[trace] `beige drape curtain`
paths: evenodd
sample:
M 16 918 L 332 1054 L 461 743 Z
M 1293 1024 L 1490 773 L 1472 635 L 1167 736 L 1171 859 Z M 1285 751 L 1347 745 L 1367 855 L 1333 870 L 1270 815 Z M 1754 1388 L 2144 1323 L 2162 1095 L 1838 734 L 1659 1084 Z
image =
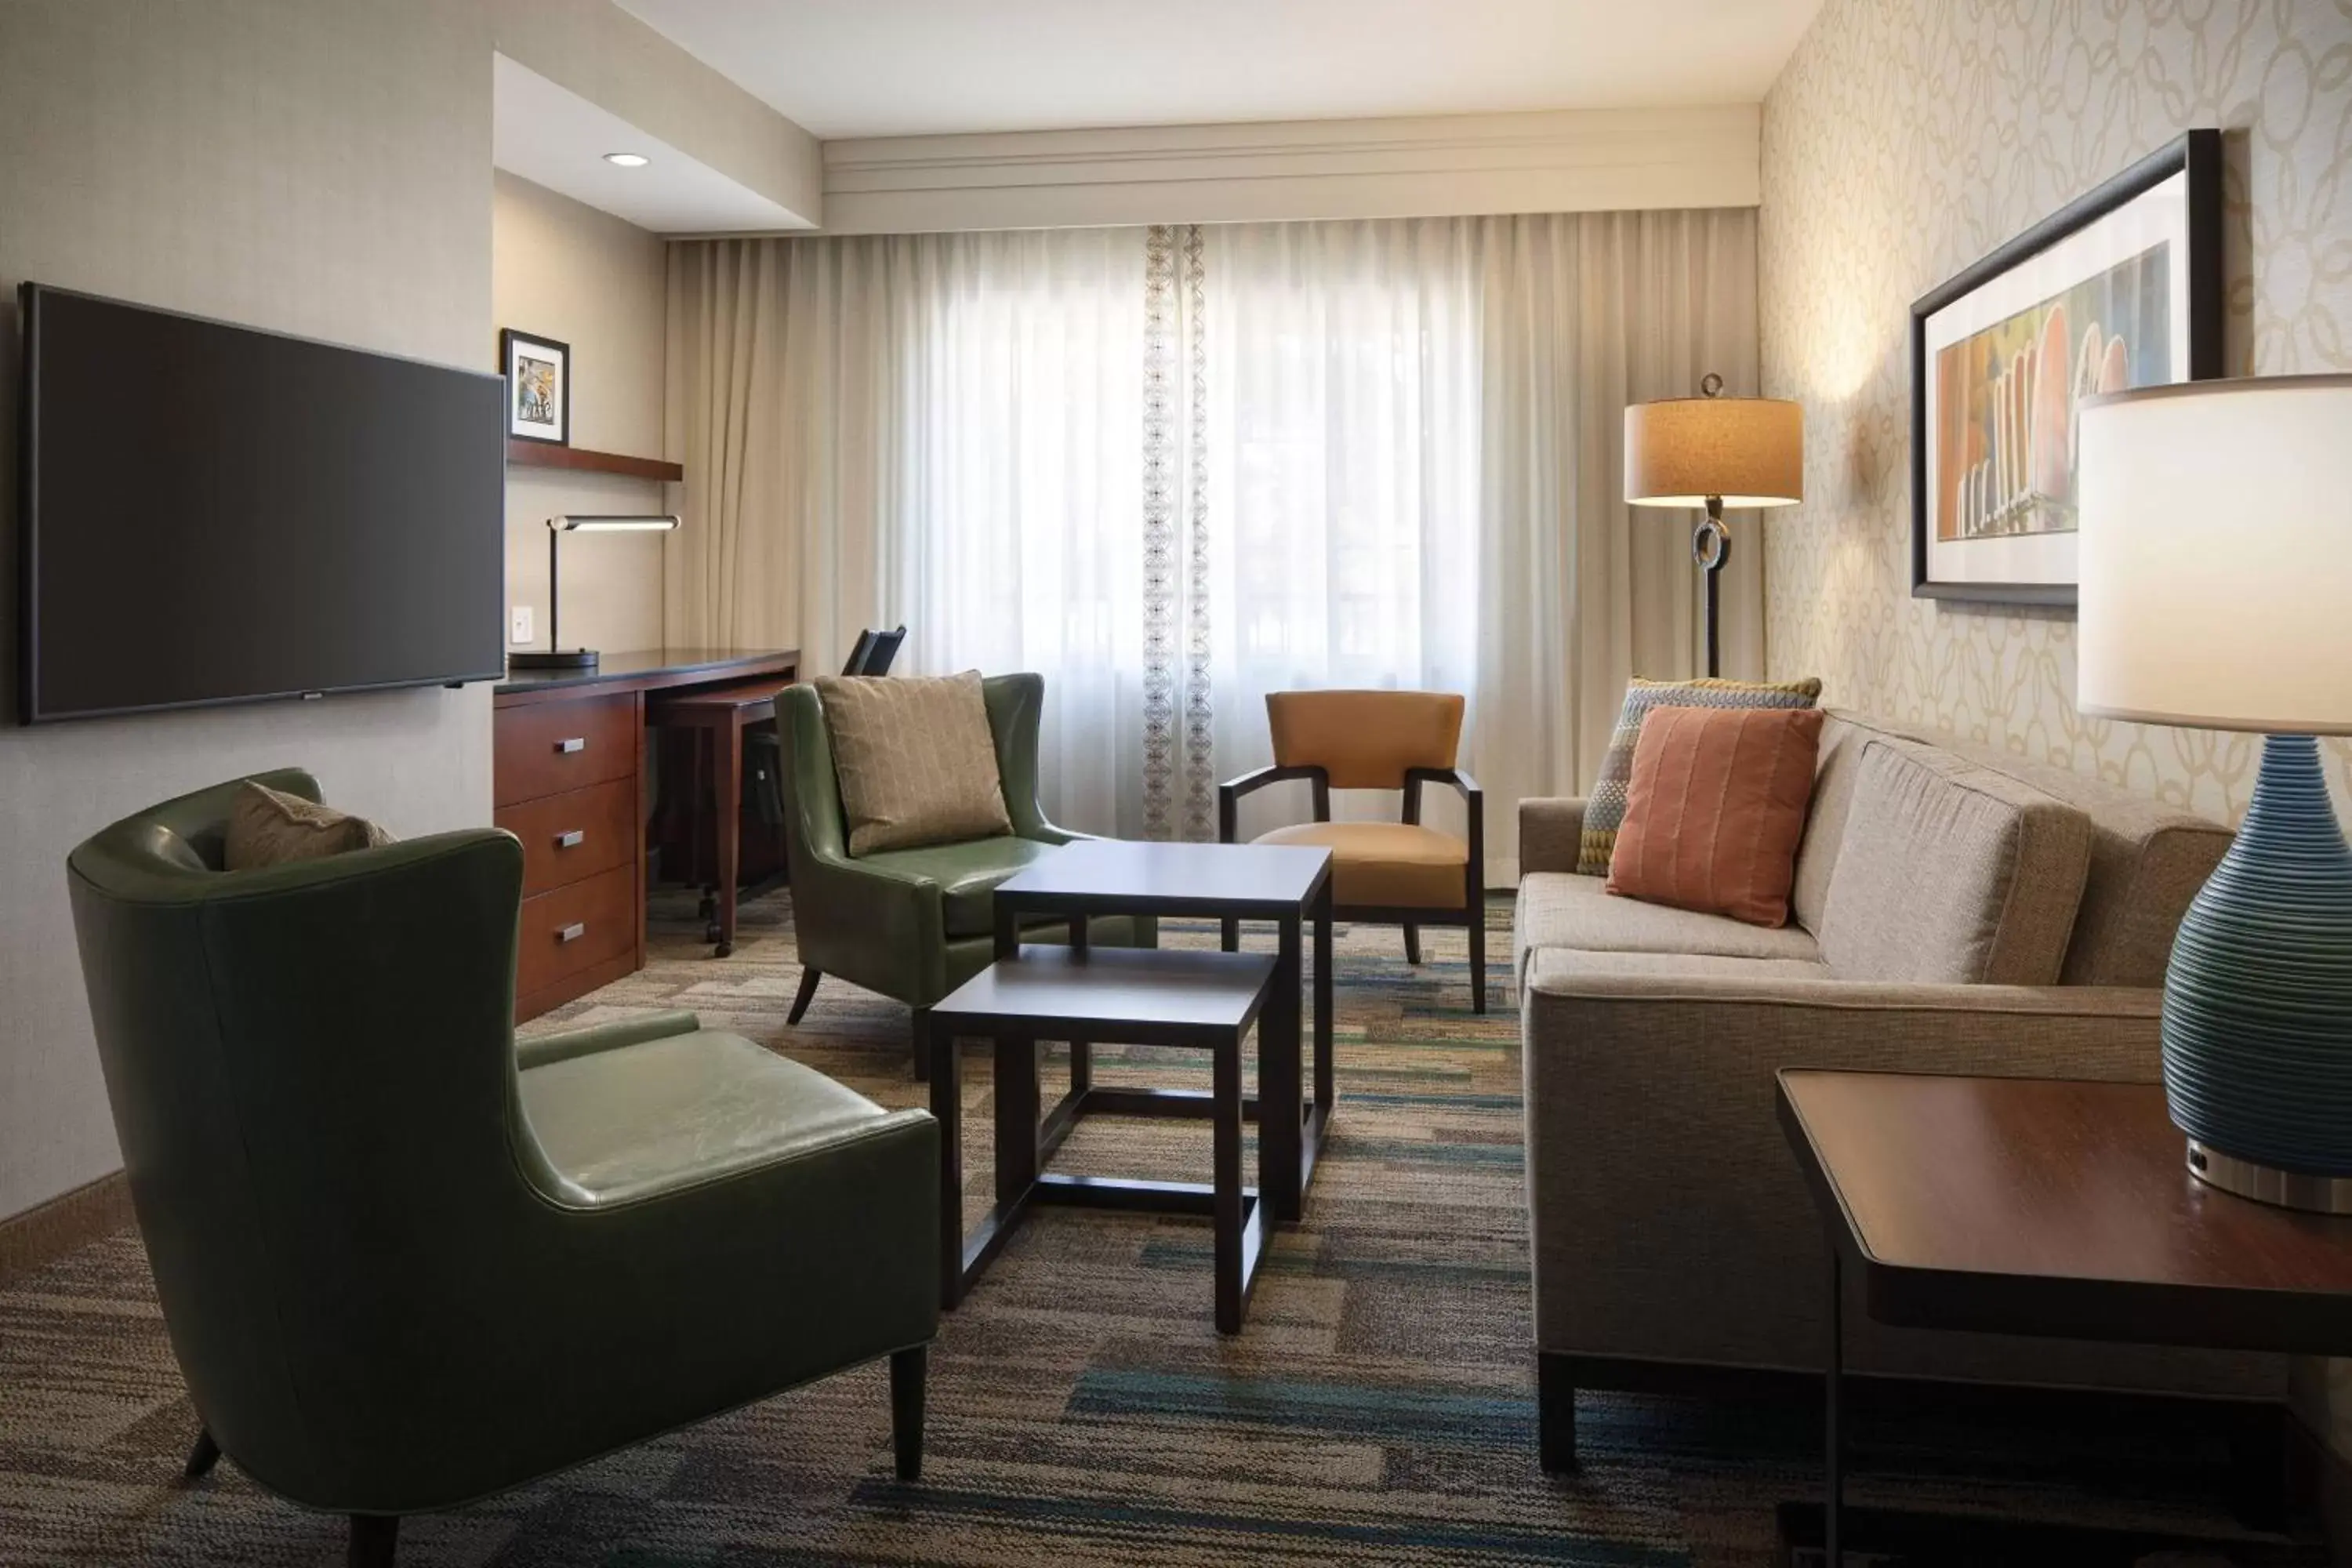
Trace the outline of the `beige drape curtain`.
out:
M 1478 219 L 1484 301 L 1479 703 L 1475 769 L 1494 802 L 1589 789 L 1631 677 L 1672 678 L 1703 671 L 1702 589 L 1689 552 L 1696 514 L 1627 507 L 1622 499 L 1622 408 L 1631 402 L 1695 395 L 1705 373 L 1722 374 L 1730 395 L 1755 395 L 1759 385 L 1755 213 L 1751 208 Z M 1763 670 L 1762 549 L 1755 512 L 1731 514 L 1736 544 L 1721 588 L 1723 668 L 1727 676 L 1760 678 Z M 1501 837 L 1516 869 L 1516 822 Z
M 1699 589 L 1685 514 L 1629 509 L 1622 500 L 1622 411 L 1629 401 L 1690 395 L 1711 370 L 1736 394 L 1757 390 L 1756 214 L 1732 209 L 1210 229 L 1182 310 L 1203 311 L 1205 418 L 1176 434 L 1203 443 L 1205 514 L 1152 532 L 1152 547 L 1224 551 L 1307 506 L 1334 538 L 1367 506 L 1397 509 L 1396 547 L 1419 552 L 1427 581 L 1442 551 L 1475 563 L 1467 626 L 1454 595 L 1392 587 L 1401 639 L 1469 649 L 1443 662 L 1474 701 L 1468 764 L 1487 788 L 1491 879 L 1516 877 L 1516 800 L 1588 787 L 1630 675 L 1687 676 L 1700 660 Z M 1041 647 L 1064 658 L 1073 706 L 1047 721 L 1067 765 L 1048 803 L 1076 827 L 1143 835 L 1149 672 L 1129 629 L 1151 624 L 1154 594 L 1208 591 L 1260 605 L 1286 590 L 1247 574 L 1297 571 L 1261 548 L 1219 555 L 1212 571 L 1147 557 L 1147 350 L 1167 329 L 1146 311 L 1146 230 L 682 242 L 670 248 L 669 450 L 686 464 L 681 531 L 671 536 L 666 629 L 672 644 L 796 644 L 820 669 L 866 625 L 917 622 L 913 668 L 949 668 L 1009 656 L 1001 624 L 961 596 L 971 571 L 938 571 L 943 552 L 980 535 L 1013 575 L 1052 575 L 1066 623 Z M 1723 603 L 1726 673 L 1761 673 L 1761 552 L 1753 514 L 1737 514 Z M 1227 777 L 1263 760 L 1259 692 L 1234 668 L 1209 668 L 1215 774 Z M 1269 426 L 1319 443 L 1336 472 L 1376 477 L 1318 490 L 1255 485 Z M 1361 419 L 1349 377 L 1413 377 L 1412 405 L 1444 410 L 1442 421 Z M 1328 659 L 1330 679 L 1412 682 L 1422 652 L 1384 676 L 1356 633 Z M 1466 482 L 1399 484 L 1386 475 L 1452 473 L 1468 460 Z M 1208 604 L 1208 634 L 1223 650 L 1233 605 Z M 1323 363 L 1319 385 L 1268 368 Z M 1395 354 L 1365 352 L 1393 321 Z

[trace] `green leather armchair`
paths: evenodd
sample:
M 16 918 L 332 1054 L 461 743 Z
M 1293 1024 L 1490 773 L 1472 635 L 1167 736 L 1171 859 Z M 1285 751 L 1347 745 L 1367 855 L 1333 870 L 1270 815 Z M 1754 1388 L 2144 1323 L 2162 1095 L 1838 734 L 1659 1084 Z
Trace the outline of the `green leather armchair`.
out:
M 821 700 L 813 683 L 795 685 L 780 694 L 777 715 L 790 784 L 785 832 L 798 951 L 804 968 L 788 1023 L 800 1021 L 824 976 L 829 973 L 915 1008 L 911 1054 L 917 1077 L 927 1077 L 923 1013 L 993 961 L 992 890 L 1017 871 L 1079 837 L 1046 821 L 1037 797 L 1039 733 L 1044 697 L 1043 677 L 1026 673 L 986 678 L 982 689 L 1013 835 L 850 857 L 835 770 Z M 1156 922 L 1148 918 L 1108 917 L 1089 921 L 1088 941 L 1099 946 L 1156 946 Z M 1066 921 L 1038 921 L 1034 940 L 1066 940 Z
M 510 1021 L 523 850 L 503 831 L 461 831 L 256 871 L 217 870 L 234 783 L 170 801 L 101 831 L 69 856 L 70 897 L 96 1037 L 133 1200 L 172 1343 L 204 1427 L 188 1469 L 197 1479 L 224 1452 L 264 1487 L 299 1505 L 352 1515 L 352 1562 L 389 1563 L 401 1514 L 452 1508 L 855 1364 L 890 1356 L 898 1470 L 911 1479 L 919 1465 L 925 1349 L 937 1327 L 937 1124 L 923 1111 L 887 1112 L 818 1073 L 677 1013 L 516 1040 Z M 268 787 L 317 799 L 308 773 L 260 774 Z

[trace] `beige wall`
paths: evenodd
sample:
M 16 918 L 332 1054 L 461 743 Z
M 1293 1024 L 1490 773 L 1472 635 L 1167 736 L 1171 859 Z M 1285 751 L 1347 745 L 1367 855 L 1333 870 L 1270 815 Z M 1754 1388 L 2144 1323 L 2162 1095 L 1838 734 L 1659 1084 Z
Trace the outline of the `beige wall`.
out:
M 615 217 L 501 171 L 494 186 L 492 293 L 496 326 L 528 331 L 571 345 L 572 445 L 632 456 L 660 457 L 663 441 L 666 260 L 664 241 Z M 658 647 L 662 640 L 662 542 L 659 535 L 574 535 L 565 539 L 562 564 L 563 642 L 609 650 Z M 646 480 L 516 466 L 507 476 L 509 604 L 532 606 L 538 646 L 547 639 L 547 517 L 564 512 L 643 512 L 666 510 L 665 486 Z
M 10 0 L 0 11 L 0 318 L 8 348 L 0 379 L 0 430 L 15 431 L 15 284 L 26 279 L 457 364 L 486 367 L 490 330 L 490 47 L 471 0 Z M 63 858 L 81 837 L 141 805 L 247 771 L 296 763 L 315 771 L 331 795 L 408 836 L 486 822 L 489 816 L 488 689 L 480 686 L 0 731 L 0 1215 L 20 1211 L 120 1165 L 90 1033 L 67 905 Z M 0 438 L 0 532 L 14 540 L 16 442 Z M 0 600 L 14 614 L 13 576 Z
M 2221 125 L 2227 134 L 2229 364 L 2233 374 L 2352 370 L 2352 142 L 2351 13 L 2327 0 L 2215 0 L 2196 6 L 2053 5 L 2040 0 L 1829 0 L 1765 103 L 1760 265 L 1764 390 L 1806 404 L 1809 504 L 1771 518 L 1767 539 L 1768 662 L 1774 677 L 1822 674 L 1832 701 L 1943 726 L 2227 817 L 2243 811 L 2259 754 L 2252 739 L 2085 720 L 2075 711 L 2072 616 L 1955 607 L 1908 597 L 1908 304 L 2013 234 L 2191 126 Z M 2335 1446 L 2352 1456 L 2352 1363 L 2331 1375 Z M 2331 763 L 2339 797 L 2352 793 L 2352 747 L 2336 746 Z
M 2040 0 L 1829 0 L 1765 103 L 1761 270 L 1765 390 L 1806 404 L 1809 505 L 1772 517 L 1767 541 L 1769 660 L 1774 675 L 1822 674 L 1832 700 L 1965 732 L 2223 816 L 2243 810 L 2260 750 L 2252 738 L 2156 729 L 2078 716 L 2072 614 L 2001 612 L 1909 598 L 1907 311 L 1911 301 L 2017 232 L 2193 125 L 2224 127 L 2230 222 L 2228 360 L 2234 374 L 2352 369 L 2352 272 L 2343 256 L 2352 215 L 2351 14 L 2328 0 L 2219 0 L 2193 6 L 2055 6 Z M 2352 749 L 2338 747 L 2333 764 L 2340 795 L 2352 785 Z

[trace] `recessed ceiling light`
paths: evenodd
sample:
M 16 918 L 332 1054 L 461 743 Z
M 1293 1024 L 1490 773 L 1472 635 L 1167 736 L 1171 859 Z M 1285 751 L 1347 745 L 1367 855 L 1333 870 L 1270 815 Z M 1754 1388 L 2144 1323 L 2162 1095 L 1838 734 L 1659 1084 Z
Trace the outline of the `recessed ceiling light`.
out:
M 627 168 L 635 168 L 646 165 L 649 161 L 646 156 L 632 153 L 604 153 L 604 160 L 617 166 Z

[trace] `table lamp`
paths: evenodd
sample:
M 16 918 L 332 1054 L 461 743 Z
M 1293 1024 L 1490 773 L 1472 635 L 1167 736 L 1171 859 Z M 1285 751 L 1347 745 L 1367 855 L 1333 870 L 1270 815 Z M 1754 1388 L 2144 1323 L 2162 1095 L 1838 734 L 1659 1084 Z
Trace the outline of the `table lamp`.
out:
M 517 650 L 508 654 L 509 669 L 593 669 L 599 666 L 599 652 L 588 648 L 562 649 L 558 637 L 559 610 L 559 539 L 564 532 L 669 531 L 678 527 L 680 520 L 674 514 L 565 514 L 548 518 L 550 574 L 548 626 L 550 645 L 546 649 Z
M 2158 724 L 2254 731 L 2265 737 L 2252 801 L 2236 839 L 2179 925 L 2166 978 L 2161 1019 L 2163 1073 L 2171 1119 L 2188 1136 L 2189 1169 L 2215 1187 L 2292 1207 L 2352 1213 L 2352 856 L 2328 796 L 2316 735 L 2352 733 L 2352 374 L 2194 382 L 2086 398 L 2078 417 L 2079 707 L 2083 713 Z
M 1624 413 L 1624 494 L 1629 505 L 1705 509 L 1707 517 L 1693 531 L 1693 556 L 1705 583 L 1706 674 L 1719 675 L 1718 609 L 1720 572 L 1728 561 L 1731 541 L 1723 521 L 1724 509 L 1776 507 L 1802 501 L 1802 408 L 1792 401 L 1722 396 L 1723 377 L 1709 373 L 1701 382 L 1702 396 L 1629 405 Z

